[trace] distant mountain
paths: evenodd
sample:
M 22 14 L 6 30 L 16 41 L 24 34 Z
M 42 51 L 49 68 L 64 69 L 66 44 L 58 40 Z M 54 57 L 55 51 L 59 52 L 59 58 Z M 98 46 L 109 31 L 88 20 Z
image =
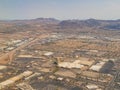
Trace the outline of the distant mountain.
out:
M 19 32 L 32 31 L 33 30 L 34 31 L 42 29 L 43 31 L 46 27 L 58 24 L 60 21 L 53 18 L 38 18 L 36 19 L 32 19 L 18 20 L 0 20 L 0 33 L 14 33 Z
M 43 30 L 50 31 L 54 31 L 58 32 L 60 31 L 69 33 L 69 32 L 73 33 L 71 32 L 80 32 L 84 33 L 89 32 L 95 31 L 93 32 L 100 30 L 98 31 L 107 30 L 119 30 L 120 32 L 120 20 L 98 20 L 94 19 L 80 20 L 65 20 L 61 21 L 53 18 L 38 18 L 36 19 L 17 20 L 0 20 L 0 33 L 14 33 L 18 32 L 33 31 Z
M 40 23 L 46 24 L 59 23 L 59 20 L 52 18 L 35 18 L 37 19 L 32 19 L 18 20 L 0 20 L 0 23 L 4 23 L 17 24 L 28 24 L 35 23 L 33 24 L 38 23 L 42 24 Z
M 45 23 L 43 22 L 52 22 L 56 23 L 61 22 L 59 20 L 52 18 L 36 18 L 38 19 L 33 19 L 33 21 L 37 21 Z
M 66 20 L 59 23 L 59 25 L 63 28 L 69 27 L 71 28 L 75 28 L 78 27 L 76 28 L 80 27 L 78 28 L 89 27 L 93 27 L 101 25 L 100 24 L 97 20 L 91 19 L 87 20 Z
M 40 24 L 58 24 L 60 21 L 56 19 L 52 18 L 35 18 L 37 19 L 26 20 L 26 23 L 32 23 L 37 24 L 35 23 Z M 25 21 L 24 19 L 23 22 Z
M 59 24 L 61 28 L 75 28 L 73 29 L 78 28 L 83 28 L 87 27 L 90 28 L 94 28 L 108 30 L 120 30 L 120 20 L 100 20 L 92 19 L 88 19 L 86 20 L 65 20 L 60 22 Z

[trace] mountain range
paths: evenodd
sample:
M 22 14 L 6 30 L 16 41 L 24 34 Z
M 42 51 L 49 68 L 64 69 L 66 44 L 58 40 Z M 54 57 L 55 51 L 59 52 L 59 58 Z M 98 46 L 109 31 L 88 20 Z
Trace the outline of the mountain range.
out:
M 77 19 L 75 20 L 76 19 L 70 20 L 59 20 L 52 18 L 36 18 L 38 19 L 22 20 L 0 20 L 0 33 L 10 33 L 23 31 L 30 30 L 35 30 L 41 28 L 41 29 L 45 29 L 49 30 L 47 29 L 55 30 L 53 29 L 58 30 L 56 29 L 61 30 L 68 30 L 68 31 L 73 29 L 75 30 L 77 29 L 78 31 L 82 29 L 83 31 L 83 29 L 94 30 L 109 30 L 120 31 L 120 22 L 119 18 L 118 20 L 100 20 L 94 19 L 78 20 Z

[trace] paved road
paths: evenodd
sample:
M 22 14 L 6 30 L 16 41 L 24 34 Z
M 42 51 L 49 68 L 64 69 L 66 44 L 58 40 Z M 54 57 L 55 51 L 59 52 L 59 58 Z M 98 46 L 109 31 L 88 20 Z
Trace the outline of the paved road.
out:
M 0 64 L 6 64 L 10 63 L 13 59 L 16 52 L 22 49 L 31 44 L 32 44 L 37 41 L 41 39 L 49 37 L 51 35 L 41 35 L 28 42 L 23 44 L 22 45 L 7 53 L 6 53 L 0 57 Z

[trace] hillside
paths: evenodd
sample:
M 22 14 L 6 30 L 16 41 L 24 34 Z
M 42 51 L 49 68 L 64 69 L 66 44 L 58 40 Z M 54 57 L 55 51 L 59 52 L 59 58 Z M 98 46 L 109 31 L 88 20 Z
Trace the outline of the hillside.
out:
M 77 34 L 81 33 L 84 34 L 88 33 L 97 34 L 102 34 L 114 36 L 119 36 L 120 32 L 120 20 L 98 20 L 94 19 L 80 20 L 65 20 L 61 21 L 53 18 L 36 18 L 38 19 L 22 20 L 12 20 L 0 21 L 0 33 L 13 34 L 19 32 L 24 32 L 28 31 L 33 32 L 39 32 L 43 31 L 48 32 L 55 32 L 72 33 L 79 33 Z

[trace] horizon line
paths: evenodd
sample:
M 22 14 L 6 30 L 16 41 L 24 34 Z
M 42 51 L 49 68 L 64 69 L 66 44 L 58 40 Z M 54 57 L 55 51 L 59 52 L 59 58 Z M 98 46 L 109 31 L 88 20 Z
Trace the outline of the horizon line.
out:
M 89 19 L 98 20 L 120 20 L 120 18 L 114 19 L 103 19 L 91 18 L 84 18 L 82 19 L 78 18 L 74 18 L 64 19 L 60 19 L 52 17 L 39 17 L 37 18 L 25 18 L 21 19 L 23 18 L 19 19 L 21 18 L 11 19 L 0 19 L 0 21 L 11 21 L 24 20 L 29 20 L 42 19 L 42 18 L 45 19 L 53 19 L 61 21 L 66 20 L 91 20 Z

